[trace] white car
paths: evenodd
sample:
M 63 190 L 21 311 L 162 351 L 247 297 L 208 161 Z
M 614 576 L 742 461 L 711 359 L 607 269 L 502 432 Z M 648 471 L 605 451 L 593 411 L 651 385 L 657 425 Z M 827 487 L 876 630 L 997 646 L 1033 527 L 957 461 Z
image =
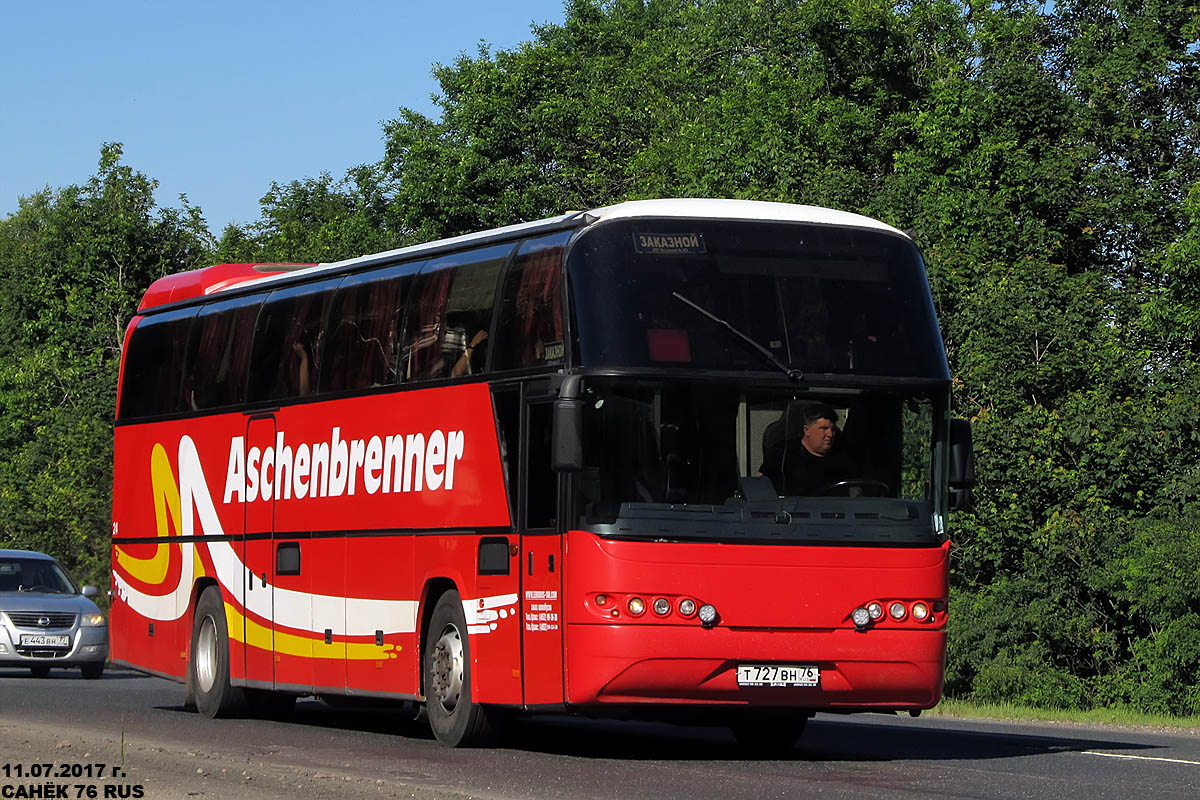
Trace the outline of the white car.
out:
M 35 677 L 45 677 L 53 667 L 68 668 L 79 667 L 84 678 L 96 679 L 102 676 L 108 656 L 108 629 L 106 619 L 91 598 L 99 594 L 97 587 L 85 586 L 80 589 L 56 561 L 46 554 L 30 551 L 0 549 L 0 667 L 27 666 Z

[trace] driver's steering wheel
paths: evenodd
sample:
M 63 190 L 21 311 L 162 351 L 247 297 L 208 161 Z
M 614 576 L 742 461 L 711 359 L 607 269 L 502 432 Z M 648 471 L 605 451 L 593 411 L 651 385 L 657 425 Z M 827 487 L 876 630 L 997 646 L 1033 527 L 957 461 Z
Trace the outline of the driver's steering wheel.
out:
M 834 482 L 821 487 L 817 493 L 822 496 L 840 496 L 855 497 L 859 496 L 880 497 L 886 497 L 891 495 L 891 490 L 888 484 L 882 481 L 873 479 L 847 479 Z

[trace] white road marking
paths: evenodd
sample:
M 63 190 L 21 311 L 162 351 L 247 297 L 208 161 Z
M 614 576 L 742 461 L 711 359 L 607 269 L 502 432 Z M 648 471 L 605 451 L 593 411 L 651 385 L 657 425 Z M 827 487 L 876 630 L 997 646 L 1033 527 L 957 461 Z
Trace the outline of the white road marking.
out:
M 1091 755 L 1122 759 L 1135 760 L 1141 760 L 1163 762 L 1176 763 L 1200 766 L 1200 761 L 1195 760 L 1137 755 L 1113 753 L 1089 750 L 1082 753 Z

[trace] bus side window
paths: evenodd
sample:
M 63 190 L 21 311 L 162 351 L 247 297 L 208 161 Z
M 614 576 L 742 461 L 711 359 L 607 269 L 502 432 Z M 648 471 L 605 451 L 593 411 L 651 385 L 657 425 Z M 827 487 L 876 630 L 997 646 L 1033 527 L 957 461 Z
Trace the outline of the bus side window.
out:
M 504 244 L 445 256 L 431 261 L 416 278 L 408 307 L 404 338 L 404 374 L 407 379 L 419 380 L 474 375 L 486 371 L 492 310 L 501 269 L 514 249 L 513 244 Z
M 563 317 L 561 305 L 563 265 L 563 252 L 571 232 L 563 232 L 524 242 L 506 276 L 499 307 L 493 366 L 495 370 L 518 369 L 563 362 L 565 357 L 563 337 Z
M 440 350 L 440 337 L 444 321 L 445 305 L 453 275 L 449 266 L 445 266 L 435 273 L 428 266 L 418 275 L 408 305 L 405 333 L 404 357 L 405 363 L 404 375 L 407 380 L 418 380 L 441 377 L 444 370 Z
M 255 330 L 250 380 L 247 401 L 284 399 L 308 395 L 315 390 L 323 352 L 324 321 L 337 280 L 280 289 L 272 293 L 264 304 Z
M 184 402 L 192 411 L 237 404 L 243 402 L 254 325 L 262 297 L 253 296 L 218 303 L 202 308 L 193 325 L 189 341 L 184 390 Z
M 526 530 L 554 529 L 557 524 L 558 474 L 551 467 L 551 441 L 553 426 L 552 421 L 553 403 L 542 402 L 528 405 L 525 463 L 526 475 L 525 487 L 526 491 L 525 516 Z
M 493 400 L 497 422 L 497 432 L 502 466 L 509 497 L 510 518 L 514 521 L 518 520 L 518 458 L 520 438 L 520 424 L 521 396 L 519 386 L 493 390 Z
M 319 390 L 331 392 L 365 389 L 395 383 L 399 326 L 409 285 L 419 265 L 405 264 L 400 267 L 349 277 L 335 295 L 332 302 L 325 339 L 326 344 Z
M 122 386 L 120 418 L 125 419 L 150 416 L 186 410 L 182 393 L 183 366 L 189 330 L 197 309 L 193 308 L 150 317 L 140 321 L 131 335 Z

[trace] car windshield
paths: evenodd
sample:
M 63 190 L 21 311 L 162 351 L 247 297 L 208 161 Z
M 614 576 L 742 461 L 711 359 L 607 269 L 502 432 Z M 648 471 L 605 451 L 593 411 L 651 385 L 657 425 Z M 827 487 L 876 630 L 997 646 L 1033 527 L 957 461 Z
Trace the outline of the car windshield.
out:
M 56 594 L 76 594 L 77 590 L 72 582 L 54 561 L 44 559 L 24 558 L 0 558 L 0 592 L 32 592 Z

